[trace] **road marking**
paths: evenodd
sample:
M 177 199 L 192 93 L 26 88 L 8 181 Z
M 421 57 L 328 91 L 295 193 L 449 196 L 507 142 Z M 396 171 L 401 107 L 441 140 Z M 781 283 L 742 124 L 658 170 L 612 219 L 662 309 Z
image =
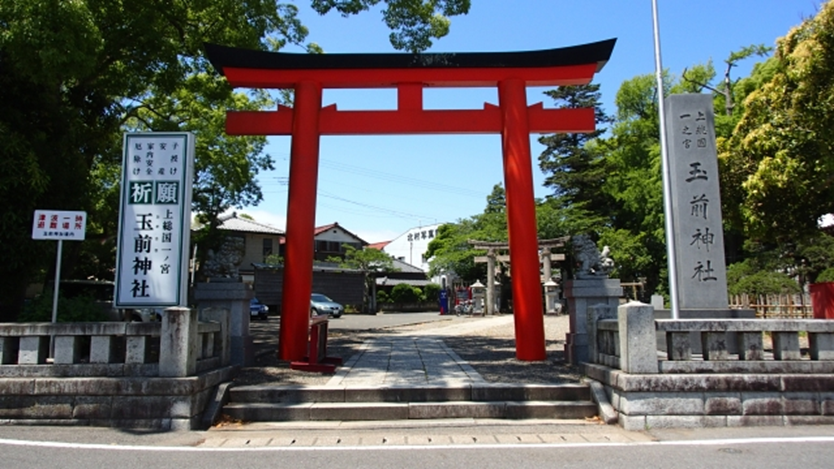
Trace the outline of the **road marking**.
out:
M 369 446 L 300 446 L 278 447 L 274 446 L 252 447 L 194 447 L 136 446 L 74 443 L 0 439 L 0 445 L 55 448 L 66 449 L 92 449 L 116 451 L 192 452 L 231 452 L 264 451 L 373 451 L 384 450 L 388 451 L 453 449 L 454 450 L 479 449 L 530 449 L 537 448 L 546 449 L 618 447 L 635 446 L 716 446 L 762 444 L 808 443 L 834 443 L 834 436 L 822 436 L 818 437 L 780 437 L 669 441 L 635 442 L 597 442 L 548 444 L 550 443 L 496 444 L 492 443 L 482 444 L 377 445 Z

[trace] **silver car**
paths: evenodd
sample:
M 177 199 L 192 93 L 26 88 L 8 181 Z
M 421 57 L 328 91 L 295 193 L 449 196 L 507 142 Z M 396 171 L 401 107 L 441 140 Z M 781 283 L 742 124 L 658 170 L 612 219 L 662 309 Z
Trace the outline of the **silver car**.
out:
M 344 307 L 340 304 L 335 302 L 330 298 L 325 295 L 317 293 L 312 293 L 311 296 L 310 308 L 311 316 L 317 316 L 328 315 L 335 318 L 340 318 L 344 311 Z

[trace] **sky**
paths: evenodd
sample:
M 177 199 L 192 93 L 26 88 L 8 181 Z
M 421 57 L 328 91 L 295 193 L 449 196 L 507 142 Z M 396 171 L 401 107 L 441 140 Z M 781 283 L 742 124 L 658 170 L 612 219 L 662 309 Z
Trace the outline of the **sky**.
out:
M 503 181 L 500 135 L 426 135 L 418 136 L 321 136 L 316 227 L 336 222 L 369 243 L 391 240 L 415 227 L 455 221 L 482 213 L 492 188 Z M 615 94 L 623 82 L 639 75 L 654 74 L 655 64 L 651 0 L 473 0 L 469 15 L 453 17 L 449 35 L 436 41 L 428 52 L 504 52 L 557 48 L 617 38 L 610 60 L 592 82 L 600 84 L 604 111 L 615 114 Z M 658 0 L 662 66 L 678 77 L 684 68 L 713 61 L 719 79 L 724 73 L 724 60 L 734 51 L 754 43 L 774 47 L 776 39 L 817 12 L 821 0 Z M 309 29 L 308 41 L 318 43 L 326 53 L 397 53 L 387 40 L 389 32 L 378 9 L 344 19 L 336 12 L 321 17 L 310 8 L 308 0 L 296 0 L 301 20 Z M 266 151 L 275 159 L 275 170 L 258 174 L 265 198 L 259 205 L 238 210 L 260 221 L 285 230 L 290 148 L 290 137 L 269 137 Z M 485 101 L 497 105 L 496 89 L 455 89 L 424 90 L 424 109 L 481 109 Z M 396 90 L 324 90 L 323 105 L 336 104 L 340 110 L 396 109 Z M 531 134 L 531 153 L 536 197 L 545 197 L 550 191 L 542 186 L 544 176 L 538 167 L 538 156 L 544 149 Z M 546 108 L 554 105 L 542 92 L 547 88 L 528 88 L 528 105 L 543 101 Z M 734 79 L 747 76 L 758 57 L 741 62 L 733 72 Z M 287 48 L 283 52 L 303 52 L 300 48 Z

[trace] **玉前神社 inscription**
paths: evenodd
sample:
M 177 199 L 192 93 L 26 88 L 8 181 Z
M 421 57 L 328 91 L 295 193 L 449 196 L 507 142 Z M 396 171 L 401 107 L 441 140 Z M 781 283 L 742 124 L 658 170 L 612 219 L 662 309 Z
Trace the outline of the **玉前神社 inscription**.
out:
M 194 136 L 189 133 L 143 133 L 125 135 L 117 263 L 115 303 L 117 307 L 164 306 L 186 305 L 187 296 L 187 265 L 190 234 L 191 177 L 193 162 Z
M 715 140 L 713 105 L 711 96 L 698 94 L 684 94 L 667 97 L 665 104 L 667 123 L 666 133 L 669 150 L 672 195 L 673 223 L 676 249 L 678 296 L 680 309 L 726 309 L 728 304 L 717 157 Z

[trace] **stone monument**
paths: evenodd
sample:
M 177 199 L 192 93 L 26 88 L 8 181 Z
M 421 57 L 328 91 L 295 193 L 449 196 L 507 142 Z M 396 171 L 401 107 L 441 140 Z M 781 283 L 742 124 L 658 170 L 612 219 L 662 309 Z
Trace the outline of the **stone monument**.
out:
M 669 96 L 664 103 L 667 119 L 666 134 L 669 150 L 670 172 L 672 178 L 671 191 L 672 220 L 675 239 L 676 282 L 678 287 L 678 306 L 680 319 L 701 318 L 755 318 L 753 310 L 729 309 L 724 252 L 723 233 L 712 96 L 703 94 L 682 94 Z M 656 310 L 656 318 L 671 318 L 671 310 Z M 700 339 L 693 335 L 690 339 L 694 350 L 700 349 Z M 734 337 L 728 337 L 729 345 L 733 347 Z

